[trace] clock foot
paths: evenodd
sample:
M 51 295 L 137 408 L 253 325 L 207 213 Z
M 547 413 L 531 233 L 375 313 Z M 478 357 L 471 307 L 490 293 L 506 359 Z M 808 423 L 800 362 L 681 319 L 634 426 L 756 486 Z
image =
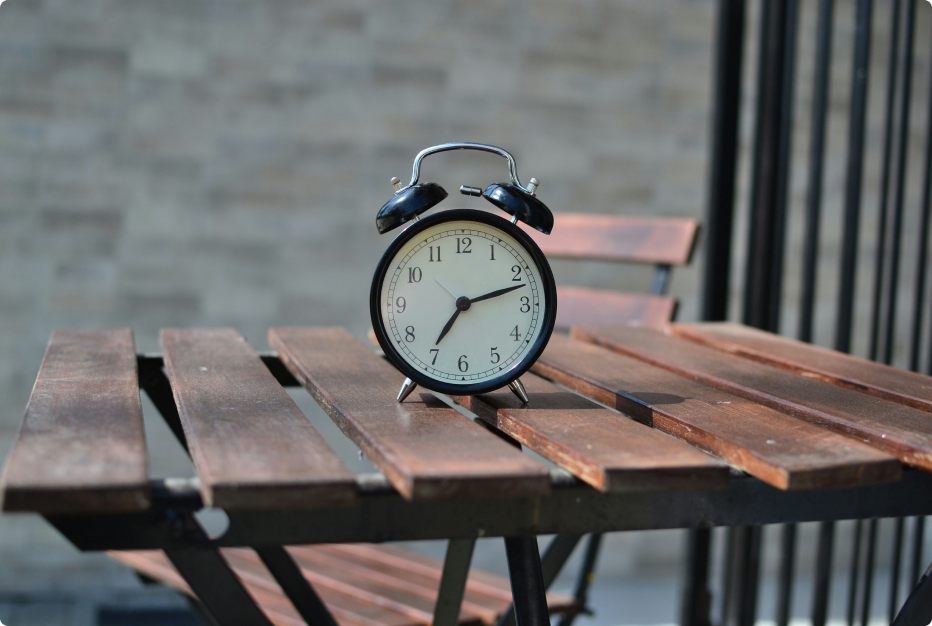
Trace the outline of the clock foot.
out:
M 414 390 L 417 386 L 417 384 L 409 378 L 406 378 L 400 390 L 396 399 L 399 403 L 404 401 Z
M 523 385 L 519 379 L 515 379 L 513 382 L 509 383 L 508 387 L 518 398 L 524 404 L 529 404 L 529 399 L 525 389 Z

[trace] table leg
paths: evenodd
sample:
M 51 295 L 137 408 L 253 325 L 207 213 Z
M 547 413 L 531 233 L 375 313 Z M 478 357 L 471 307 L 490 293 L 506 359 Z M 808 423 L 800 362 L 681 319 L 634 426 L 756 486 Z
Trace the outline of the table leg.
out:
M 506 552 L 508 561 L 517 626 L 549 626 L 550 622 L 542 573 L 540 556 L 535 537 L 531 536 L 505 537 Z
M 309 624 L 324 626 L 337 626 L 336 622 L 326 607 L 285 548 L 281 546 L 267 546 L 253 548 L 303 619 Z
M 899 613 L 890 626 L 927 626 L 932 620 L 932 565 L 930 565 L 908 597 Z
M 459 616 L 476 539 L 451 539 L 448 544 L 437 600 L 434 613 L 433 626 L 456 626 L 459 622 Z
M 551 542 L 541 560 L 541 569 L 545 592 L 554 581 L 580 540 L 582 536 L 577 534 L 558 534 Z M 496 626 L 515 626 L 515 611 L 513 603 L 499 619 Z
M 166 555 L 201 602 L 213 621 L 220 626 L 271 626 L 271 622 L 258 607 L 218 551 L 214 548 L 164 550 Z

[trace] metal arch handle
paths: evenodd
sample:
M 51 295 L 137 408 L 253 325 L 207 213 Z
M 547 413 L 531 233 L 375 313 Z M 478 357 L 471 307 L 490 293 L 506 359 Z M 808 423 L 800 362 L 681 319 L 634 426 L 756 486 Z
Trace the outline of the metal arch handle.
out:
M 397 195 L 414 186 L 419 179 L 421 161 L 426 157 L 432 154 L 456 150 L 473 150 L 487 152 L 499 155 L 507 160 L 512 183 L 524 191 L 532 195 L 534 193 L 522 185 L 518 178 L 515 160 L 511 154 L 505 150 L 494 146 L 482 144 L 461 142 L 437 145 L 427 148 L 418 153 L 414 161 L 411 181 L 404 187 L 394 193 Z

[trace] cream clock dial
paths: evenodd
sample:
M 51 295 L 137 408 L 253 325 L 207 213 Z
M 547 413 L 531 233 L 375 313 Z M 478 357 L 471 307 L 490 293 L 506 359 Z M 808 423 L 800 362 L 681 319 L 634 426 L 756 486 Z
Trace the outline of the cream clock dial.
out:
M 390 246 L 376 272 L 372 296 L 374 329 L 384 350 L 408 377 L 427 388 L 448 393 L 479 393 L 506 385 L 526 370 L 540 354 L 551 334 L 557 306 L 551 271 L 537 245 L 519 229 L 500 217 L 478 211 L 452 210 L 415 222 Z

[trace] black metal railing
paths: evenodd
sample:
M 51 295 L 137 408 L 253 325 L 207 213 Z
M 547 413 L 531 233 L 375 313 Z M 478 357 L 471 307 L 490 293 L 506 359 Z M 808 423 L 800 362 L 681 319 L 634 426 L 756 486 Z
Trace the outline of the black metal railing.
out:
M 866 337 L 866 357 L 889 364 L 896 359 L 912 370 L 932 373 L 932 319 L 926 319 L 928 240 L 932 202 L 932 58 L 928 59 L 929 81 L 924 94 L 913 94 L 916 54 L 917 12 L 932 11 L 923 0 L 888 0 L 851 0 L 854 15 L 837 15 L 835 0 L 811 0 L 816 15 L 810 122 L 805 200 L 799 215 L 792 214 L 789 199 L 800 12 L 808 5 L 798 0 L 759 0 L 757 7 L 757 71 L 748 186 L 746 250 L 743 282 L 740 286 L 741 322 L 779 333 L 785 300 L 787 225 L 793 218 L 803 219 L 796 338 L 813 342 L 820 310 L 819 265 L 831 251 L 820 244 L 823 233 L 826 160 L 841 157 L 828 151 L 831 73 L 843 63 L 851 63 L 851 82 L 845 99 L 847 128 L 839 224 L 831 224 L 842 236 L 834 262 L 838 267 L 832 348 L 846 352 Z M 747 0 L 719 0 L 706 238 L 702 314 L 705 320 L 726 320 L 733 291 L 729 279 L 737 241 L 732 229 L 736 221 L 742 98 L 742 68 L 749 23 Z M 751 626 L 757 618 L 762 528 L 747 527 L 728 529 L 717 621 L 723 626 Z M 929 558 L 923 551 L 925 518 L 895 519 L 891 526 L 888 600 L 885 614 L 891 623 Z M 876 566 L 879 526 L 877 519 L 854 522 L 845 618 L 850 626 L 866 626 L 871 616 L 875 578 L 883 574 Z M 691 531 L 682 621 L 685 626 L 705 626 L 710 623 L 709 569 L 712 534 L 707 530 Z M 813 578 L 811 617 L 813 626 L 824 626 L 829 616 L 836 523 L 819 524 Z M 791 618 L 798 528 L 787 524 L 780 533 L 775 622 L 785 626 Z M 870 90 L 883 88 L 882 143 L 868 144 Z M 876 207 L 866 206 L 864 190 L 869 150 L 878 162 Z M 908 179 L 910 145 L 921 138 L 925 145 L 920 180 Z M 836 31 L 852 33 L 852 59 L 832 54 Z M 886 81 L 871 75 L 873 55 L 886 54 Z M 918 134 L 912 121 L 913 108 L 925 104 L 925 128 Z M 858 276 L 871 271 L 871 292 L 857 294 Z M 875 9 L 889 11 L 888 32 L 874 20 Z M 861 218 L 876 209 L 876 228 L 863 231 Z M 910 185 L 921 185 L 919 202 L 907 202 Z M 927 48 L 932 40 L 925 31 L 917 39 Z M 881 51 L 871 47 L 875 38 L 886 44 Z M 906 235 L 915 236 L 915 244 L 903 241 Z M 915 232 L 904 228 L 915 223 Z

